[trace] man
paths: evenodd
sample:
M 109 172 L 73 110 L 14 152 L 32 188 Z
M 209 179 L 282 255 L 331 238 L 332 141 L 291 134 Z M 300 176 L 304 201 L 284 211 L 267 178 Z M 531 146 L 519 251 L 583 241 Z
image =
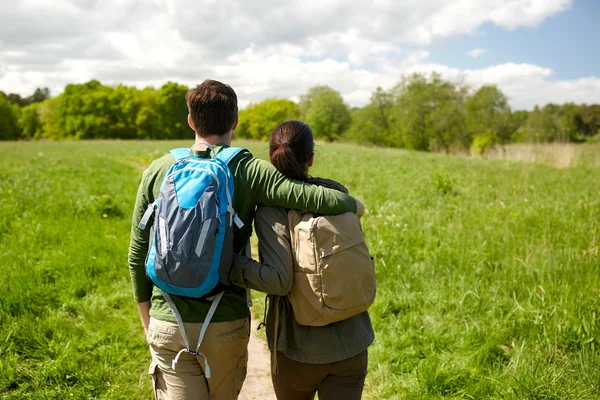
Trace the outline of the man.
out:
M 179 328 L 167 301 L 145 276 L 145 260 L 148 250 L 151 219 L 143 231 L 137 227 L 148 206 L 157 198 L 163 178 L 175 159 L 168 154 L 153 162 L 143 174 L 133 214 L 131 240 L 129 251 L 129 265 L 135 299 L 152 356 L 149 372 L 152 376 L 156 399 L 237 399 L 246 375 L 247 357 L 247 346 L 249 338 L 249 313 L 245 289 L 234 286 L 227 287 L 206 332 L 200 350 L 210 362 L 211 377 L 206 379 L 203 360 L 184 352 L 179 358 L 176 370 L 172 369 L 172 362 L 185 344 Z M 363 213 L 363 206 L 349 195 L 336 191 L 292 181 L 286 178 L 269 163 L 255 158 L 247 151 L 237 155 L 229 164 L 235 181 L 233 206 L 244 224 L 243 228 L 234 230 L 234 252 L 238 254 L 243 252 L 249 238 L 256 205 L 261 204 L 324 214 L 351 212 Z M 237 96 L 230 86 L 211 80 L 207 80 L 188 92 L 186 98 L 189 112 L 188 124 L 195 133 L 196 141 L 203 141 L 212 145 L 217 153 L 223 148 L 229 146 L 238 122 Z M 210 301 L 171 296 L 180 313 L 189 339 L 197 337 L 210 306 Z M 207 150 L 197 155 L 203 157 L 211 157 Z

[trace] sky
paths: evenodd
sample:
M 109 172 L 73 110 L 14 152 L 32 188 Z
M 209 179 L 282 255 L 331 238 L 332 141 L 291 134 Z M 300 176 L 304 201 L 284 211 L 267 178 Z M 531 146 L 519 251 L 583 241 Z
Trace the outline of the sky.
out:
M 103 83 L 158 87 L 171 80 L 191 87 L 205 79 L 216 79 L 229 84 L 236 90 L 241 106 L 275 97 L 295 100 L 312 86 L 327 85 L 339 91 L 350 106 L 366 105 L 375 87 L 389 89 L 409 73 L 438 71 L 446 79 L 475 88 L 485 84 L 495 84 L 507 95 L 513 109 L 528 109 L 551 102 L 600 103 L 600 23 L 600 1 L 596 0 L 179 0 L 0 0 L 0 91 L 28 96 L 38 87 L 49 87 L 53 95 L 60 93 L 66 84 L 98 79 Z

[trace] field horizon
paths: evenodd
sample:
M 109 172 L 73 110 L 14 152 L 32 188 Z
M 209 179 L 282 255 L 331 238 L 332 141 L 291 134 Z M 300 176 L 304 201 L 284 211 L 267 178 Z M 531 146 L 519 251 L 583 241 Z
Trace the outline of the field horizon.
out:
M 598 253 L 600 210 L 600 171 L 595 160 L 557 168 L 549 164 L 435 154 L 337 143 L 319 143 L 312 175 L 337 179 L 366 204 L 367 212 L 362 222 L 369 247 L 376 261 L 378 296 L 370 311 L 377 337 L 370 349 L 370 364 L 364 398 L 373 399 L 600 399 L 600 261 Z M 0 399 L 55 398 L 150 399 L 149 354 L 135 308 L 127 265 L 131 213 L 142 170 L 171 148 L 188 146 L 192 141 L 107 141 L 0 142 L 0 262 L 4 269 L 0 282 Z M 234 145 L 249 148 L 257 157 L 267 158 L 267 142 L 234 141 Z

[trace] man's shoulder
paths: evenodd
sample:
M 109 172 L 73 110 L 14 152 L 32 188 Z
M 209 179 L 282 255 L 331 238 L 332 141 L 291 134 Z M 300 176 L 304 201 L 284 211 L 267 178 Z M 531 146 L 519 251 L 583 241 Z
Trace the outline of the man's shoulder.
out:
M 250 150 L 246 148 L 234 146 L 231 146 L 231 148 L 239 149 L 240 150 L 233 158 L 230 163 L 230 165 L 234 165 L 239 163 L 240 161 L 245 160 L 249 160 L 254 159 L 254 157 Z
M 153 175 L 158 174 L 167 170 L 174 164 L 175 160 L 173 156 L 168 152 L 161 157 L 154 160 L 151 163 L 145 171 L 145 173 L 149 175 Z
M 158 169 L 166 167 L 168 168 L 174 164 L 175 160 L 173 156 L 169 153 L 167 153 L 162 156 L 161 157 L 156 159 L 152 162 L 150 166 Z
M 250 162 L 254 162 L 255 158 L 251 152 L 248 149 L 244 148 L 239 153 L 235 155 L 228 165 L 234 176 L 242 174 L 247 171 Z
M 167 153 L 161 157 L 154 160 L 151 163 L 143 172 L 142 183 L 146 185 L 147 187 L 152 188 L 157 184 L 161 184 L 162 180 L 171 166 L 175 163 L 175 160 L 171 154 Z

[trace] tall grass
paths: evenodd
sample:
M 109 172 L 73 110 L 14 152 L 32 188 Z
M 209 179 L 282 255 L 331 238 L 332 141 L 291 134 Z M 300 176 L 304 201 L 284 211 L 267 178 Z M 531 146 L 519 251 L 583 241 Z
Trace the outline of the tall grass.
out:
M 599 399 L 600 260 L 598 256 L 600 209 L 600 170 L 587 164 L 563 170 L 544 165 L 415 153 L 405 151 L 330 144 L 319 147 L 313 174 L 338 179 L 368 205 L 363 225 L 377 267 L 378 297 L 371 311 L 377 338 L 371 349 L 366 398 L 379 399 L 507 398 L 512 399 Z M 147 371 L 149 356 L 132 298 L 126 260 L 130 223 L 130 213 L 142 169 L 154 158 L 183 143 L 155 142 L 71 142 L 63 143 L 4 143 L 0 145 L 0 320 L 0 398 L 83 398 L 138 399 L 151 397 Z M 262 143 L 241 143 L 265 158 L 268 147 Z
M 538 163 L 554 166 L 558 168 L 589 167 L 600 168 L 600 144 L 552 143 L 547 144 L 512 144 L 492 149 L 487 155 L 488 158 Z

